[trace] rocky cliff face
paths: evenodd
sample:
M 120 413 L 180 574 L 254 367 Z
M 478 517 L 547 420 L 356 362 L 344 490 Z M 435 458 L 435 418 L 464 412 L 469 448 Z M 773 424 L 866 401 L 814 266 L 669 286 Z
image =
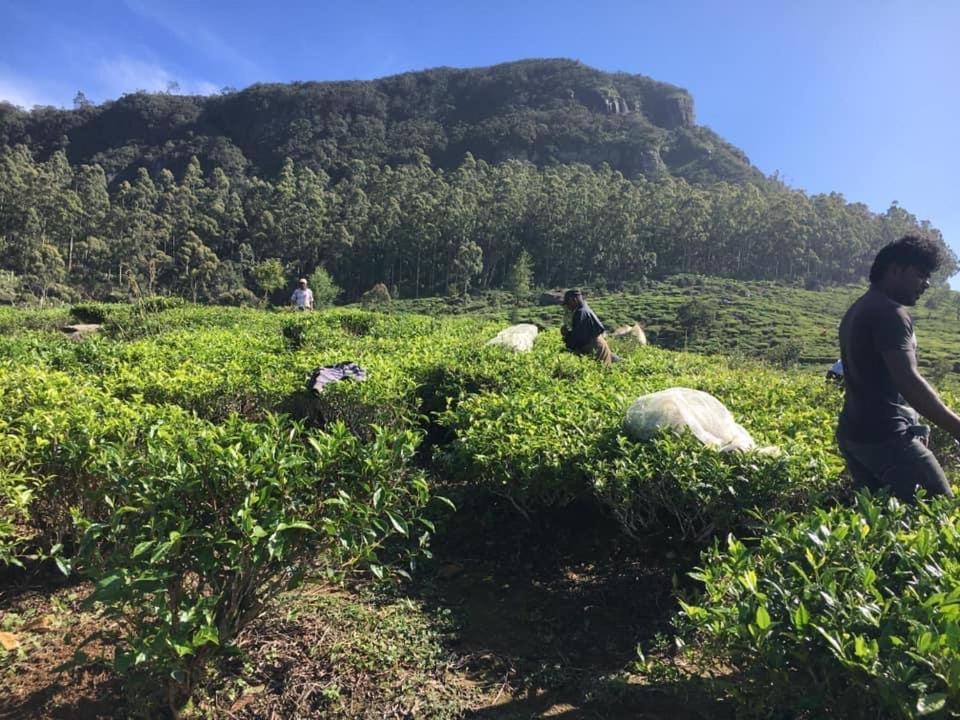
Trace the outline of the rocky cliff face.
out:
M 665 110 L 665 116 L 666 127 L 671 129 L 681 127 L 692 127 L 695 123 L 694 105 L 692 97 L 685 94 L 671 97 L 667 100 Z
M 630 103 L 618 94 L 609 91 L 605 92 L 598 90 L 592 89 L 572 93 L 576 99 L 592 111 L 610 115 L 621 115 L 640 110 L 640 103 L 636 102 L 632 108 Z
M 646 104 L 638 98 L 630 102 L 614 90 L 588 89 L 570 92 L 574 98 L 593 112 L 609 115 L 625 115 L 632 112 L 643 113 L 655 124 L 670 130 L 683 127 L 691 127 L 695 124 L 694 99 L 685 92 L 659 93 L 653 94 L 648 99 Z

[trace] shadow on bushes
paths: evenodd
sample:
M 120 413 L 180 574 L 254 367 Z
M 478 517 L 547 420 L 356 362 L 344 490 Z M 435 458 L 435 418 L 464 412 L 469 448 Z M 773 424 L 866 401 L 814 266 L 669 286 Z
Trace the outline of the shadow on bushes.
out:
M 595 712 L 597 717 L 637 717 L 637 711 L 677 709 L 678 697 L 695 695 L 712 710 L 708 715 L 670 713 L 675 717 L 723 717 L 699 684 L 638 685 L 624 673 L 637 658 L 637 645 L 650 646 L 658 635 L 670 632 L 670 621 L 676 611 L 676 589 L 693 586 L 686 574 L 698 561 L 697 549 L 691 546 L 674 546 L 660 538 L 642 546 L 624 537 L 613 518 L 597 503 L 588 499 L 533 514 L 527 523 L 501 498 L 469 489 L 455 497 L 459 511 L 439 520 L 432 544 L 437 557 L 421 570 L 408 592 L 436 612 L 452 612 L 458 628 L 450 648 L 474 680 L 499 689 L 503 699 L 465 716 L 480 718 L 535 717 L 548 712 L 551 717 L 583 717 L 583 712 Z

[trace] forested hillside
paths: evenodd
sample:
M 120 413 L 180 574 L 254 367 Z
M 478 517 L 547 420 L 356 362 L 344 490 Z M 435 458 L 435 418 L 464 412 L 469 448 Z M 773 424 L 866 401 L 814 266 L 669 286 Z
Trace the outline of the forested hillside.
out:
M 96 107 L 78 93 L 73 111 L 39 107 L 30 114 L 0 103 L 0 144 L 27 144 L 44 159 L 56 150 L 65 150 L 71 163 L 99 163 L 109 178 L 134 179 L 138 167 L 147 167 L 153 175 L 166 167 L 180 175 L 193 155 L 206 167 L 222 167 L 230 177 L 247 173 L 274 177 L 288 157 L 303 166 L 339 177 L 356 159 L 379 165 L 409 162 L 424 151 L 434 165 L 449 170 L 459 166 L 467 152 L 490 162 L 516 158 L 540 165 L 581 162 L 598 168 L 604 162 L 627 175 L 668 173 L 692 181 L 762 181 L 762 175 L 752 167 L 744 154 L 694 122 L 694 101 L 685 90 L 638 75 L 604 73 L 570 60 L 530 60 L 467 70 L 440 68 L 365 82 L 311 82 L 260 85 L 207 97 L 137 92 Z
M 552 286 L 586 283 L 613 288 L 680 272 L 797 282 L 812 286 L 862 280 L 877 247 L 907 232 L 941 233 L 895 204 L 879 215 L 837 193 L 810 196 L 756 172 L 741 153 L 693 122 L 693 99 L 680 89 L 639 76 L 602 73 L 570 61 L 529 61 L 476 70 L 439 69 L 363 83 L 310 83 L 258 87 L 209 98 L 137 93 L 97 107 L 78 97 L 75 111 L 39 108 L 30 113 L 0 105 L 0 269 L 0 302 L 23 302 L 177 294 L 195 300 L 245 305 L 280 294 L 295 277 L 312 275 L 330 297 L 353 299 L 379 282 L 401 298 L 466 292 L 472 288 Z M 957 268 L 951 253 L 943 278 Z

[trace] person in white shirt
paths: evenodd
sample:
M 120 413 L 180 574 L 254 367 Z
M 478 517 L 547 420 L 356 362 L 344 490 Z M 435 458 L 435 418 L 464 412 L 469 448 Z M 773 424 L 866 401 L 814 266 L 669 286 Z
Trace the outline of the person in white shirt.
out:
M 298 283 L 298 287 L 294 291 L 290 299 L 291 303 L 299 310 L 310 310 L 314 309 L 314 299 L 312 291 L 307 286 L 307 279 L 301 278 Z

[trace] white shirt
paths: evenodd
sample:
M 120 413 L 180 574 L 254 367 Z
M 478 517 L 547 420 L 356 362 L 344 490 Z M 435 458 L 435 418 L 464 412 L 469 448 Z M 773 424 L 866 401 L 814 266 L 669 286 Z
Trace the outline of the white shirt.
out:
M 314 305 L 314 299 L 312 291 L 308 288 L 302 289 L 298 287 L 292 294 L 291 299 L 299 309 L 313 309 Z

